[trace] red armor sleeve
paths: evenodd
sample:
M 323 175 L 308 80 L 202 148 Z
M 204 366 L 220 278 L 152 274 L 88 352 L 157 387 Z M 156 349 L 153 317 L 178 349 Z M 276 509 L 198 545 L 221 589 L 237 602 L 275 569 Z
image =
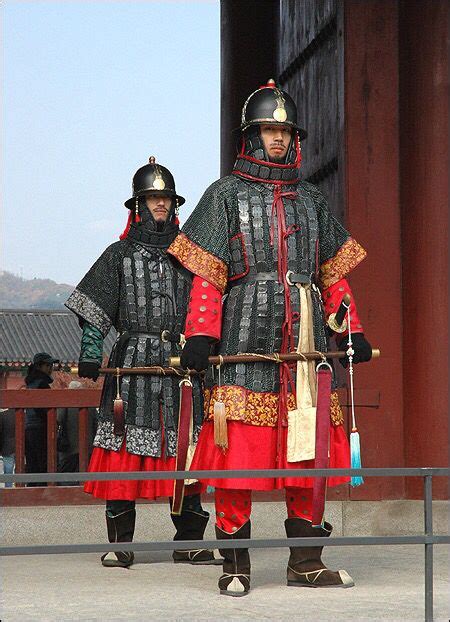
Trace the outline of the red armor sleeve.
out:
M 352 291 L 348 282 L 346 279 L 341 279 L 329 287 L 323 288 L 322 293 L 326 318 L 337 311 L 344 295 L 347 293 L 351 296 L 350 310 L 351 324 L 351 329 L 352 333 L 360 333 L 364 332 L 362 325 L 358 316 L 357 310 Z M 349 331 L 344 331 L 341 335 L 346 335 Z
M 222 297 L 218 289 L 202 277 L 194 276 L 192 286 L 186 320 L 185 335 L 186 338 L 199 335 L 211 337 L 218 340 L 221 338 L 222 313 Z

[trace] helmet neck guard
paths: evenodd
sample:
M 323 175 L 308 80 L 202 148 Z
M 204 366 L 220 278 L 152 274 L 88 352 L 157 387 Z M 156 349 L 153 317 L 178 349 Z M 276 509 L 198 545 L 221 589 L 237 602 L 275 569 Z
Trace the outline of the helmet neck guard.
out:
M 271 162 L 264 147 L 260 132 L 260 125 L 252 125 L 243 132 L 241 150 L 237 157 L 232 173 L 238 176 L 251 180 L 265 183 L 290 184 L 295 183 L 299 181 L 299 171 L 301 163 L 301 151 L 298 133 L 294 131 L 288 150 L 283 163 L 279 163 Z
M 119 239 L 129 239 L 140 243 L 145 246 L 159 248 L 163 249 L 168 248 L 179 232 L 178 218 L 175 214 L 174 200 L 167 219 L 164 223 L 157 223 L 145 203 L 145 198 L 140 197 L 136 200 L 138 207 L 138 214 L 136 219 L 134 210 L 130 211 L 129 219 L 125 230 Z

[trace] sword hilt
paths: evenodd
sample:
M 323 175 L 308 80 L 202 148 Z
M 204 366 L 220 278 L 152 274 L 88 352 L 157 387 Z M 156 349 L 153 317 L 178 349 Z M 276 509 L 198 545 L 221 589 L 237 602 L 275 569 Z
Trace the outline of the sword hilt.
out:
M 343 297 L 337 312 L 330 315 L 327 321 L 328 326 L 336 333 L 340 333 L 344 332 L 347 328 L 347 321 L 345 317 L 351 303 L 351 297 L 347 292 Z

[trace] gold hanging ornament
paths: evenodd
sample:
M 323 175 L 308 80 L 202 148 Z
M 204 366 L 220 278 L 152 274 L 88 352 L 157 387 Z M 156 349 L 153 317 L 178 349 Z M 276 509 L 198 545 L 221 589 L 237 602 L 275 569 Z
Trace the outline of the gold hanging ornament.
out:
M 228 444 L 227 423 L 225 403 L 220 399 L 214 401 L 214 441 L 216 446 L 219 447 L 224 453 L 228 448 Z M 218 373 L 218 397 L 222 398 L 221 372 L 222 358 L 219 354 L 221 361 L 217 367 Z

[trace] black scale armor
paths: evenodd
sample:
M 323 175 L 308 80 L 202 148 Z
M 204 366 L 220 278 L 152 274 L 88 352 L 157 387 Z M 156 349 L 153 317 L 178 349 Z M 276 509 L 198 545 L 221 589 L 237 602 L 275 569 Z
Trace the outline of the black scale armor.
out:
M 233 175 L 222 178 L 209 187 L 182 230 L 195 243 L 221 259 L 228 267 L 228 284 L 224 303 L 222 338 L 217 347 L 217 353 L 222 355 L 249 352 L 266 354 L 280 351 L 282 338 L 282 324 L 284 320 L 284 286 L 276 280 L 258 280 L 257 273 L 277 274 L 277 240 L 276 221 L 274 245 L 270 246 L 270 234 L 273 186 L 255 181 L 248 181 Z M 314 284 L 318 266 L 332 257 L 350 236 L 329 211 L 325 199 L 317 188 L 305 181 L 283 186 L 283 191 L 296 191 L 298 196 L 294 199 L 282 198 L 285 208 L 286 228 L 294 226 L 297 230 L 287 237 L 288 269 L 309 278 Z M 279 392 L 278 366 L 271 363 L 260 362 L 252 364 L 224 365 L 221 382 L 225 385 L 238 385 L 256 392 Z M 321 299 L 318 289 L 314 287 L 312 291 L 315 346 L 318 351 L 327 351 L 327 339 Z M 292 313 L 299 313 L 299 290 L 293 285 L 290 289 Z M 298 340 L 299 320 L 293 322 L 294 342 Z M 209 378 L 208 384 L 216 384 L 217 379 Z
M 163 329 L 177 335 L 183 331 L 192 278 L 188 272 L 178 266 L 163 249 L 151 247 L 128 238 L 110 245 L 89 271 L 65 304 L 73 311 L 100 330 L 105 337 L 112 325 L 120 333 L 110 356 L 108 367 L 139 367 L 155 365 L 168 367 L 170 356 L 180 356 L 181 348 L 177 343 L 163 342 L 160 337 Z M 121 383 L 127 429 L 127 450 L 131 453 L 154 456 L 161 456 L 162 434 L 165 434 L 166 455 L 175 456 L 179 405 L 179 376 L 132 375 L 123 377 Z M 112 434 L 112 408 L 116 390 L 116 378 L 108 374 L 105 379 L 99 414 L 99 431 L 95 444 L 106 449 L 119 450 L 123 439 Z M 200 383 L 196 380 L 194 384 L 194 441 L 201 427 L 203 406 Z M 129 335 L 123 341 L 119 336 L 126 331 Z M 165 426 L 162 432 L 161 418 Z

